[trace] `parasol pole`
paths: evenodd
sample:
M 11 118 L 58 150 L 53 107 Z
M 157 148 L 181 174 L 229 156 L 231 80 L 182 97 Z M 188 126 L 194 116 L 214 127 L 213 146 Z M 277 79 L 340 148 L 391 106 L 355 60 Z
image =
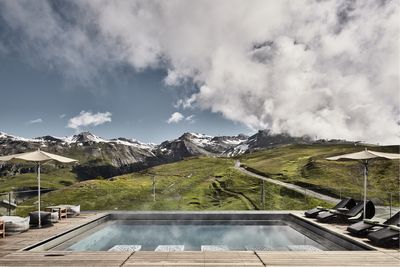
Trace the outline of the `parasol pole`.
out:
M 363 218 L 365 221 L 366 217 L 366 198 L 367 184 L 368 168 L 368 160 L 366 160 L 363 162 L 364 168 L 364 205 Z
M 38 162 L 38 169 L 37 173 L 38 172 L 37 176 L 38 180 L 38 227 L 41 228 L 41 216 L 40 212 L 41 208 L 40 204 L 41 206 L 40 190 L 40 175 L 41 169 L 40 162 Z

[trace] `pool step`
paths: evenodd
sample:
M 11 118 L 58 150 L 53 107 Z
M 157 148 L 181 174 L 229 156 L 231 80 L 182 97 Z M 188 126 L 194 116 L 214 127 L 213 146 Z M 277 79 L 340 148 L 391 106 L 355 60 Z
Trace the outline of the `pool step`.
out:
M 201 247 L 201 251 L 229 251 L 229 248 L 227 246 L 223 245 L 202 245 Z
M 116 245 L 114 246 L 107 251 L 122 252 L 131 252 L 140 251 L 142 247 L 141 245 Z
M 155 250 L 155 251 L 160 252 L 171 252 L 184 251 L 184 245 L 159 245 Z
M 288 248 L 292 251 L 320 251 L 322 250 L 316 247 L 311 245 L 289 245 Z

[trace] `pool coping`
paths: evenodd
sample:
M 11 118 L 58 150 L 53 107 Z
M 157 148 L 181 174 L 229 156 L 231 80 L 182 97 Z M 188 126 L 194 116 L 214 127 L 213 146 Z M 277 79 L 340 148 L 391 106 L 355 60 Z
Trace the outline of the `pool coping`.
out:
M 370 245 L 351 236 L 347 235 L 326 227 L 317 222 L 305 218 L 299 214 L 299 211 L 206 211 L 153 211 L 105 211 L 89 221 L 78 226 L 67 230 L 35 243 L 21 249 L 18 251 L 49 251 L 56 246 L 106 221 L 116 215 L 137 216 L 142 216 L 144 220 L 149 220 L 149 217 L 153 217 L 159 215 L 166 215 L 175 216 L 179 215 L 184 217 L 187 216 L 224 216 L 233 215 L 234 217 L 242 215 L 250 216 L 251 215 L 259 216 L 266 215 L 275 215 L 278 217 L 285 217 L 294 218 L 295 222 L 300 224 L 300 226 L 326 238 L 329 234 L 328 240 L 332 242 L 344 240 L 355 247 L 362 248 L 361 250 L 368 251 L 381 250 L 378 248 Z M 353 251 L 360 250 L 361 249 L 356 249 Z M 64 251 L 58 251 L 61 253 Z

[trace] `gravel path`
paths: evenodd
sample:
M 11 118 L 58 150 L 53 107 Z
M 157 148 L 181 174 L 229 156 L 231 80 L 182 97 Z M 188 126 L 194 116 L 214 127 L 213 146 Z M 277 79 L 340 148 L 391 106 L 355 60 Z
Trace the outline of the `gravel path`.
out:
M 239 160 L 235 162 L 235 168 L 241 172 L 245 174 L 259 179 L 264 180 L 270 183 L 276 184 L 303 194 L 323 200 L 334 203 L 340 202 L 340 199 L 316 192 L 306 188 L 296 185 L 269 178 L 249 171 L 244 168 L 240 166 L 240 162 Z M 384 218 L 385 219 L 390 217 L 390 206 L 375 206 L 376 210 L 376 217 Z M 397 212 L 400 211 L 400 207 L 392 207 L 391 213 L 392 215 Z

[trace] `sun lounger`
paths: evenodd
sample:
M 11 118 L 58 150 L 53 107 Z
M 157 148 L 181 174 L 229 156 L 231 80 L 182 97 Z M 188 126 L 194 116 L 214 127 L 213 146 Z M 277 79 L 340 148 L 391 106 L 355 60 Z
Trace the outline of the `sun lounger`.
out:
M 378 246 L 387 247 L 393 247 L 400 248 L 400 226 L 390 225 L 389 226 L 384 228 L 368 234 L 367 238 L 374 244 Z
M 354 199 L 350 198 L 344 198 L 333 207 L 332 209 L 345 208 L 350 209 L 356 205 L 356 203 Z M 325 211 L 329 211 L 329 209 L 320 206 L 316 206 L 318 207 L 312 209 L 305 212 L 305 216 L 309 218 L 314 218 L 321 212 Z
M 223 245 L 202 245 L 201 247 L 201 251 L 229 251 L 229 248 L 227 246 Z
M 131 252 L 140 251 L 142 247 L 141 245 L 116 245 L 114 246 L 107 251 L 120 252 Z
M 335 210 L 331 210 L 327 212 L 322 212 L 318 214 L 316 218 L 318 221 L 327 223 L 337 221 L 346 222 L 350 222 L 358 219 L 353 219 L 354 217 L 359 216 L 358 220 L 359 219 L 362 219 L 362 215 L 364 211 L 364 203 L 360 201 L 357 205 L 350 209 L 343 208 L 339 208 Z M 369 200 L 366 203 L 366 218 L 369 219 L 373 217 L 375 213 L 375 207 L 373 203 Z
M 184 245 L 160 245 L 154 250 L 157 252 L 173 252 L 184 251 Z
M 351 225 L 347 227 L 347 231 L 354 235 L 361 236 L 368 234 L 369 231 L 378 227 L 383 228 L 383 227 L 387 227 L 390 225 L 396 225 L 400 224 L 400 212 L 398 212 L 383 223 L 379 223 L 379 221 L 367 219 L 364 220 Z

